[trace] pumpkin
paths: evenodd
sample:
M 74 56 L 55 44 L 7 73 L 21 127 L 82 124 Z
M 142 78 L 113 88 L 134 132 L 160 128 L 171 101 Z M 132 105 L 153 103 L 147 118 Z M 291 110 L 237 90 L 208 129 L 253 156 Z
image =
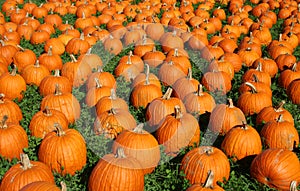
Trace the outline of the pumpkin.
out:
M 208 172 L 208 176 L 204 184 L 203 185 L 199 183 L 196 183 L 189 187 L 186 191 L 212 191 L 210 190 L 217 191 L 223 191 L 225 190 L 221 187 L 217 185 L 214 186 L 213 184 L 214 178 L 214 172 L 210 170 Z
M 236 72 L 240 71 L 240 70 L 242 67 L 242 61 L 239 55 L 235 53 L 225 53 L 220 59 L 222 60 L 223 58 L 224 61 L 231 62 L 234 68 L 234 72 Z
M 231 90 L 231 80 L 229 74 L 225 73 L 227 72 L 219 71 L 213 71 L 211 72 L 206 72 L 203 76 L 201 82 L 205 88 L 209 91 L 214 92 L 221 92 L 222 94 L 226 94 L 227 92 Z
M 263 151 L 262 150 L 262 144 L 261 139 L 258 133 L 254 128 L 249 125 L 245 124 L 245 120 L 242 125 L 238 125 L 229 130 L 221 144 L 221 148 L 227 156 L 233 158 L 234 161 L 240 160 L 255 156 Z
M 150 72 L 150 68 L 148 64 L 145 64 L 146 67 L 145 72 L 146 73 L 141 73 L 135 77 L 133 81 L 132 80 L 132 85 L 131 85 L 133 88 L 137 86 L 137 85 L 141 85 L 145 83 L 146 79 L 148 78 L 150 84 L 153 84 L 160 88 L 161 88 L 161 84 L 158 78 L 155 74 L 151 73 Z
M 300 71 L 297 69 L 298 63 L 294 63 L 291 69 L 287 69 L 281 72 L 279 77 L 278 80 L 279 85 L 283 87 L 285 89 L 287 89 L 290 84 L 292 81 L 300 78 Z
M 101 57 L 100 57 L 96 54 L 91 53 L 92 49 L 91 47 L 90 50 L 89 48 L 86 54 L 79 55 L 78 59 L 81 63 L 85 65 L 87 64 L 92 68 L 90 69 L 95 70 L 97 69 L 103 65 Z
M 110 91 L 110 95 L 109 96 L 105 96 L 100 99 L 95 106 L 97 115 L 98 116 L 102 113 L 110 110 L 113 108 L 120 108 L 125 110 L 129 110 L 129 107 L 125 100 L 121 98 L 117 97 L 115 90 L 116 92 L 116 90 L 112 88 Z
M 65 46 L 62 41 L 58 38 L 52 38 L 48 40 L 47 40 L 44 47 L 45 52 L 48 52 L 51 46 L 52 55 L 53 54 L 58 55 L 62 55 L 65 51 Z
M 14 158 L 16 158 L 20 159 L 20 154 L 23 153 L 23 149 L 28 147 L 28 138 L 26 133 L 24 129 L 17 123 L 7 122 L 8 116 L 3 116 L 0 123 L 0 134 L 1 138 L 0 145 L 0 154 L 4 157 L 10 160 Z
M 297 104 L 299 105 L 300 103 L 299 94 L 300 90 L 299 92 L 300 84 L 300 79 L 295 79 L 297 80 L 293 80 L 290 84 L 287 89 L 287 93 L 289 97 L 292 102 L 292 103 Z
M 247 116 L 252 115 L 256 113 L 257 114 L 265 107 L 272 106 L 272 101 L 271 97 L 267 94 L 263 92 L 257 92 L 256 87 L 252 84 L 248 82 L 244 83 L 251 88 L 251 92 L 246 92 L 240 95 L 238 99 L 237 106 L 242 110 L 246 117 Z
M 33 44 L 40 44 L 44 43 L 48 40 L 50 39 L 50 35 L 47 31 L 43 30 L 38 30 L 34 32 L 33 33 L 30 39 L 30 43 Z
M 154 68 L 160 66 L 158 65 L 162 64 L 166 57 L 161 51 L 157 51 L 155 45 L 152 50 L 153 51 L 146 52 L 143 56 L 142 58 L 145 64 L 148 64 L 149 66 Z
M 132 130 L 125 130 L 119 135 L 118 136 L 114 142 L 112 147 L 113 153 L 117 154 L 116 153 L 118 148 L 123 148 L 126 155 L 129 156 L 136 158 L 140 163 L 144 172 L 144 174 L 147 174 L 153 172 L 155 168 L 158 164 L 160 160 L 160 150 L 158 142 L 153 135 L 143 129 L 143 124 L 141 123 Z M 127 141 L 130 140 L 132 141 Z
M 70 56 L 72 60 L 71 62 L 68 62 L 64 64 L 61 71 L 62 75 L 63 76 L 67 77 L 70 81 L 72 83 L 73 87 L 78 87 L 84 84 L 86 81 L 88 77 L 92 72 L 92 70 L 90 66 L 86 63 L 83 63 L 77 60 L 73 54 L 70 55 Z
M 264 151 L 255 157 L 251 164 L 250 169 L 250 175 L 254 178 L 259 182 L 280 190 L 289 190 L 291 182 L 295 180 L 298 181 L 300 180 L 300 175 L 299 173 L 300 169 L 300 165 L 299 160 L 296 154 L 286 149 L 274 148 L 272 149 L 268 149 Z
M 175 30 L 172 32 L 164 33 L 161 37 L 159 41 L 161 43 L 163 51 L 167 52 L 171 50 L 171 49 L 178 48 L 184 48 L 183 40 L 179 37 L 176 30 Z
M 225 135 L 230 129 L 238 125 L 242 125 L 244 121 L 246 121 L 245 115 L 243 113 L 239 108 L 234 106 L 233 103 L 232 99 L 229 98 L 229 105 L 224 104 L 220 104 L 218 105 L 212 110 L 209 121 L 209 127 L 212 132 L 222 134 L 220 135 Z
M 72 91 L 72 85 L 67 77 L 61 76 L 60 77 L 60 72 L 59 70 L 55 70 L 53 75 L 49 75 L 43 78 L 39 86 L 39 93 L 44 97 L 55 92 L 56 84 L 58 84 L 62 93 L 71 93 Z
M 14 65 L 12 70 L 11 72 L 7 72 L 1 75 L 0 78 L 0 92 L 6 95 L 5 96 L 5 97 L 12 100 L 17 98 L 19 102 L 20 101 L 23 99 L 23 92 L 27 91 L 26 90 L 26 83 L 24 79 L 21 75 L 17 74 L 17 69 L 15 65 Z
M 120 53 L 123 48 L 123 44 L 122 43 L 120 40 L 121 39 L 116 38 L 111 35 L 109 35 L 109 36 L 104 42 L 104 46 L 105 50 L 106 50 L 112 54 L 117 55 Z
M 52 54 L 52 46 L 49 46 L 47 53 L 43 53 L 38 59 L 40 64 L 45 66 L 47 67 L 49 71 L 61 69 L 63 65 L 63 62 L 60 56 L 56 54 Z
M 21 189 L 20 191 L 37 191 L 41 190 L 46 191 L 67 191 L 67 188 L 65 183 L 64 182 L 60 182 L 61 186 L 61 189 L 59 188 L 54 184 L 49 182 L 43 181 L 35 181 L 37 182 L 33 182 L 29 184 L 28 184 Z
M 89 178 L 88 186 L 88 190 L 93 191 L 101 190 L 104 191 L 144 191 L 144 173 L 141 165 L 135 157 L 125 156 L 123 148 L 117 149 L 117 154 L 108 154 L 102 157 L 98 162 L 94 168 Z M 114 177 L 120 177 L 117 179 Z
M 3 118 L 4 116 L 8 116 L 8 118 L 7 122 L 12 122 L 16 124 L 20 124 L 19 123 L 23 118 L 22 112 L 19 106 L 14 102 L 9 99 L 5 98 L 5 94 L 1 93 L 0 94 L 0 118 Z
M 259 65 L 260 63 L 261 65 L 261 69 L 263 72 L 267 72 L 270 76 L 271 78 L 275 77 L 276 73 L 277 75 L 278 69 L 276 62 L 272 59 L 265 57 L 264 58 L 260 58 L 255 61 L 254 62 L 252 65 L 253 68 L 257 68 Z
M 46 96 L 42 99 L 41 106 L 41 110 L 43 110 L 47 107 L 50 109 L 55 109 L 60 111 L 65 114 L 67 119 L 68 119 L 69 123 L 74 123 L 80 116 L 80 106 L 79 102 L 75 96 L 71 93 L 65 93 L 61 92 L 60 87 L 57 83 L 56 85 L 54 94 L 50 94 Z
M 135 120 L 131 113 L 129 111 L 122 108 L 112 108 L 108 111 L 106 111 L 99 114 L 96 119 L 94 123 L 94 130 L 95 134 L 102 134 L 106 137 L 111 138 L 115 138 L 121 132 L 125 129 L 129 130 L 134 129 L 137 125 Z
M 191 68 L 191 64 L 189 60 L 188 56 L 183 55 L 179 54 L 179 52 L 178 48 L 175 48 L 174 50 L 174 54 L 168 54 L 165 60 L 165 62 L 173 62 L 173 64 L 178 65 L 182 70 L 185 74 L 189 74 L 188 73 L 189 68 Z
M 186 154 L 185 155 L 182 160 L 180 169 L 185 173 L 187 181 L 188 179 L 191 184 L 197 183 L 204 184 L 208 176 L 207 172 L 210 170 L 214 172 L 215 178 L 213 182 L 214 187 L 218 181 L 223 182 L 224 180 L 228 180 L 230 172 L 230 165 L 228 160 L 225 154 L 219 149 L 215 147 L 209 146 L 201 146 L 193 149 Z
M 167 86 L 171 86 L 179 79 L 186 76 L 186 75 L 180 66 L 172 61 L 168 62 L 164 62 L 160 67 L 158 73 L 158 77 L 162 83 L 163 85 Z
M 271 79 L 270 75 L 266 72 L 264 72 L 262 71 L 262 67 L 261 63 L 258 63 L 258 65 L 256 69 L 250 69 L 246 72 L 244 74 L 242 78 L 243 82 L 250 81 L 254 78 L 253 77 L 254 73 L 258 81 L 262 82 L 269 86 L 271 86 Z
M 50 73 L 47 67 L 39 64 L 39 63 L 38 59 L 34 65 L 29 65 L 24 68 L 22 73 L 21 74 L 21 75 L 24 79 L 27 85 L 28 84 L 33 84 L 37 86 L 39 86 L 41 82 L 46 76 L 50 75 Z
M 81 54 L 85 54 L 91 46 L 90 45 L 85 39 L 84 41 L 84 33 L 81 33 L 81 34 L 79 38 L 74 38 L 70 40 L 67 44 L 65 48 L 65 51 L 70 54 L 74 54 L 76 55 Z
M 21 46 L 18 46 L 21 50 L 15 53 L 15 55 L 13 57 L 13 61 L 14 63 L 17 67 L 20 73 L 22 71 L 26 66 L 30 65 L 34 65 L 36 62 L 37 58 L 35 54 L 32 50 L 22 48 Z
M 111 88 L 107 86 L 103 86 L 102 84 L 98 78 L 93 79 L 96 81 L 96 87 L 94 87 L 90 88 L 86 94 L 85 99 L 85 103 L 90 107 L 95 106 L 100 99 L 111 94 Z
M 112 74 L 108 72 L 103 71 L 103 67 L 99 66 L 98 66 L 96 71 L 89 75 L 89 76 L 86 82 L 86 89 L 88 90 L 94 87 L 96 87 L 97 84 L 96 83 L 95 78 L 99 79 L 99 80 L 103 86 L 105 86 L 116 89 L 117 84 L 116 81 L 116 80 Z
M 284 120 L 293 124 L 294 124 L 294 119 L 290 112 L 283 107 L 285 103 L 285 102 L 283 99 L 277 106 L 273 107 L 266 107 L 261 110 L 258 114 L 256 118 L 256 124 L 259 125 L 264 124 L 270 121 L 275 121 L 281 115 L 283 116 Z
M 146 79 L 144 83 L 144 84 L 137 85 L 132 91 L 130 97 L 130 101 L 135 108 L 144 107 L 145 109 L 148 105 L 150 103 L 156 98 L 158 98 L 162 96 L 162 94 L 161 87 L 154 84 L 151 84 L 149 80 L 149 76 L 146 75 Z
M 186 113 L 182 113 L 180 106 L 176 105 L 174 108 L 174 114 L 169 115 L 159 124 L 156 132 L 156 136 L 159 144 L 163 144 L 165 148 L 164 150 L 166 154 L 172 156 L 176 156 L 180 150 L 188 146 L 193 146 L 194 144 L 198 145 L 200 141 L 200 128 L 198 122 L 195 117 L 190 114 Z
M 38 153 L 38 157 L 39 161 L 43 162 L 49 166 L 51 170 L 64 175 L 69 174 L 74 175 L 76 171 L 80 170 L 84 167 L 86 163 L 87 153 L 85 140 L 82 136 L 77 130 L 73 129 L 69 129 L 63 130 L 60 124 L 56 123 L 54 125 L 56 132 L 51 132 L 46 135 L 42 141 L 40 145 Z
M 270 86 L 265 83 L 259 81 L 259 80 L 256 76 L 256 74 L 254 74 L 251 76 L 254 78 L 250 81 L 250 80 L 247 82 L 242 83 L 239 88 L 239 93 L 242 94 L 246 92 L 251 92 L 252 90 L 248 83 L 250 82 L 250 83 L 255 86 L 257 92 L 262 92 L 268 94 L 271 98 L 272 94 L 272 91 Z
M 0 186 L 0 190 L 3 191 L 18 191 L 22 188 L 28 184 L 38 181 L 46 181 L 55 184 L 53 175 L 50 168 L 45 164 L 39 161 L 30 161 L 27 154 L 21 154 L 20 157 L 20 163 L 13 165 L 4 175 Z
M 187 112 L 183 103 L 179 98 L 175 97 L 171 97 L 173 89 L 169 87 L 163 96 L 159 98 L 154 99 L 148 106 L 146 112 L 146 118 L 148 125 L 149 125 L 153 128 L 151 129 L 156 129 L 156 126 L 164 120 L 166 116 L 173 113 L 174 111 L 174 107 L 175 105 L 179 105 L 181 108 L 181 112 L 183 113 Z
M 270 121 L 265 124 L 262 129 L 260 133 L 262 138 L 263 143 L 266 148 L 280 148 L 287 149 L 292 151 L 294 148 L 298 146 L 299 142 L 299 135 L 296 128 L 295 128 L 293 123 L 289 122 L 284 119 L 282 114 L 280 114 L 278 118 L 275 120 Z
M 69 122 L 68 121 L 66 117 L 63 113 L 59 111 L 54 109 L 50 109 L 47 107 L 45 107 L 45 109 L 36 113 L 32 118 L 29 125 L 29 129 L 31 133 L 31 135 L 40 138 L 44 138 L 46 134 L 55 130 L 54 125 L 55 123 L 59 123 L 63 129 L 63 130 L 68 129 Z
M 186 108 L 189 113 L 196 113 L 199 115 L 203 114 L 207 112 L 212 112 L 212 111 L 216 105 L 214 98 L 207 92 L 205 92 L 204 93 L 202 84 L 199 84 L 198 87 L 197 91 L 190 93 L 187 95 L 185 97 L 183 101 Z

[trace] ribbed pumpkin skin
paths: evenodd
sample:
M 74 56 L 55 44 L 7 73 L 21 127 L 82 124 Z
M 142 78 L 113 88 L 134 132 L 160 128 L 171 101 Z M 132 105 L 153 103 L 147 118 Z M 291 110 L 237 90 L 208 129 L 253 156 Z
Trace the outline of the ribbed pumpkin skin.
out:
M 292 99 L 292 103 L 297 104 L 299 105 L 300 103 L 300 79 L 297 79 L 292 82 L 291 82 L 289 86 L 288 85 L 287 93 L 290 99 L 291 101 Z
M 226 135 L 222 143 L 221 147 L 225 154 L 230 157 L 234 157 L 234 160 L 240 160 L 248 156 L 260 154 L 262 150 L 262 143 L 259 135 L 257 131 L 252 127 L 248 125 L 240 125 L 242 126 L 235 127 L 230 130 Z
M 38 182 L 33 182 L 23 187 L 20 191 L 61 191 L 60 187 L 59 189 L 55 184 L 49 182 L 43 181 L 36 181 Z
M 59 123 L 63 128 L 64 129 L 68 129 L 68 125 L 69 123 L 67 119 L 63 113 L 57 110 L 53 109 L 45 109 L 44 111 L 41 111 L 37 112 L 32 118 L 29 127 L 31 134 L 31 135 L 36 137 L 43 138 L 46 134 L 55 130 L 54 125 L 55 123 Z
M 55 109 L 60 111 L 65 114 L 67 119 L 68 119 L 69 123 L 74 123 L 80 116 L 80 105 L 77 99 L 73 94 L 69 93 L 65 93 L 59 94 L 51 94 L 43 98 L 41 104 L 41 110 L 44 110 L 47 105 L 50 109 Z
M 12 123 L 6 123 L 7 127 L 1 127 L 3 125 L 0 125 L 0 137 L 1 137 L 0 142 L 0 155 L 9 159 L 11 159 L 15 158 L 20 159 L 20 154 L 23 153 L 23 149 L 28 147 L 28 139 L 27 135 L 25 131 L 20 125 Z
M 38 161 L 30 161 L 31 165 L 33 166 L 29 169 L 24 170 L 21 164 L 17 164 L 11 167 L 5 174 L 2 180 L 0 188 L 0 191 L 19 191 L 21 188 L 30 183 L 38 181 L 45 181 L 50 182 L 54 184 L 54 178 L 51 171 L 49 167 L 43 163 Z
M 284 149 L 267 149 L 257 156 L 256 156 L 251 164 L 250 171 L 251 176 L 257 180 L 262 183 L 278 189 L 288 191 L 290 186 L 291 181 L 295 181 L 300 182 L 300 165 L 299 160 L 296 155 L 296 154 L 288 150 Z
M 89 179 L 88 190 L 91 191 L 100 191 L 98 190 L 105 191 L 143 191 L 144 187 L 144 176 L 142 168 L 140 164 L 136 159 L 131 157 L 119 158 L 112 154 L 107 154 L 100 160 L 94 168 L 91 174 Z
M 51 167 L 51 169 L 63 175 L 68 174 L 74 175 L 77 170 L 81 170 L 86 163 L 87 154 L 85 141 L 81 134 L 77 131 L 73 129 L 68 129 L 64 131 L 65 135 L 59 135 L 60 132 L 54 132 L 48 133 L 42 141 L 39 149 L 38 156 L 39 160 L 44 163 Z
M 200 140 L 200 128 L 198 122 L 195 117 L 194 118 L 191 114 L 185 113 L 186 114 L 178 113 L 175 110 L 175 116 L 171 115 L 173 114 L 168 115 L 162 123 L 158 125 L 158 129 L 156 132 L 156 136 L 159 143 L 165 146 L 165 152 L 170 155 L 176 155 L 179 150 L 189 145 L 199 144 Z
M 5 98 L 5 96 L 4 94 L 0 94 L 0 119 L 2 119 L 6 114 L 8 117 L 7 123 L 8 122 L 12 122 L 19 123 L 19 121 L 21 121 L 23 117 L 22 112 L 19 106 L 14 102 L 9 99 Z
M 159 145 L 155 137 L 146 131 L 141 129 L 138 129 L 139 125 L 132 131 L 124 130 L 117 138 L 114 142 L 113 147 L 113 153 L 116 153 L 117 149 L 117 148 L 122 147 L 124 150 L 126 156 L 131 156 L 137 159 L 141 164 L 143 168 L 145 174 L 150 173 L 154 170 L 156 166 L 157 166 L 160 159 L 160 150 Z
M 230 173 L 230 165 L 228 160 L 225 154 L 219 149 L 215 147 L 207 146 L 201 146 L 188 152 L 184 157 L 181 164 L 182 164 L 181 168 L 184 172 L 186 174 L 186 178 L 190 181 L 191 184 L 198 183 L 204 184 L 208 176 L 207 171 L 212 170 L 215 176 L 214 181 L 214 186 L 219 181 L 223 182 L 223 177 L 228 180 Z
M 292 151 L 294 148 L 298 146 L 299 142 L 299 135 L 297 130 L 292 123 L 285 121 L 270 121 L 264 125 L 260 133 L 263 141 L 263 144 L 268 148 L 280 148 L 287 149 Z
M 237 125 L 242 125 L 244 120 L 245 121 L 246 121 L 245 117 L 242 111 L 238 108 L 232 105 L 220 104 L 219 103 L 213 110 L 210 117 L 209 126 L 212 131 L 217 133 L 218 132 L 222 135 L 224 135 L 232 128 Z

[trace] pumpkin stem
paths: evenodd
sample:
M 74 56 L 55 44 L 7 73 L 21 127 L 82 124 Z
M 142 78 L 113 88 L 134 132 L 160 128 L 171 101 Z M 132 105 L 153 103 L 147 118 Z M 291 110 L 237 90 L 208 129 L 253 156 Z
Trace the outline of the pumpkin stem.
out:
M 72 62 L 77 62 L 77 60 L 73 54 L 70 55 L 70 56 L 72 60 Z
M 67 191 L 67 187 L 65 182 L 61 181 L 60 183 L 61 187 L 61 191 Z
M 131 59 L 132 54 L 133 56 L 132 51 L 130 51 L 128 57 L 127 63 L 125 64 L 132 64 Z
M 182 114 L 181 109 L 179 105 L 175 105 L 177 106 L 174 106 L 175 111 L 174 115 L 176 120 L 177 119 L 181 119 L 182 118 Z
M 256 74 L 252 74 L 253 80 L 255 82 L 259 82 L 259 80 Z
M 52 51 L 53 47 L 50 45 L 48 49 L 48 54 L 47 52 L 48 56 L 52 56 Z
M 145 85 L 149 85 L 150 84 L 149 77 L 149 66 L 150 65 L 146 64 L 146 74 Z
M 166 100 L 170 99 L 173 89 L 170 87 L 169 86 L 166 92 L 163 96 L 162 99 Z
M 96 88 L 101 88 L 103 86 L 98 78 L 94 78 L 96 84 Z
M 18 45 L 16 45 L 23 53 L 25 50 L 22 46 Z
M 141 123 L 135 127 L 133 131 L 135 133 L 142 134 L 143 133 L 143 129 L 144 125 L 145 124 Z
M 92 48 L 89 48 L 86 54 L 87 55 L 91 55 Z
M 117 99 L 116 90 L 113 88 L 111 88 L 111 89 L 110 93 L 111 91 L 110 99 L 115 100 Z
M 59 69 L 55 69 L 54 74 L 53 76 L 56 77 L 60 77 L 60 70 Z
M 39 60 L 37 60 L 34 65 L 34 67 L 39 68 L 40 67 Z
M 208 147 L 204 149 L 204 150 L 207 155 L 211 155 L 213 152 L 213 148 L 210 146 L 208 146 Z
M 286 102 L 283 100 L 279 103 L 280 104 L 273 109 L 277 112 L 279 112 L 283 111 L 283 106 Z
M 83 31 L 80 35 L 80 39 L 83 40 L 84 40 L 84 35 Z
M 13 68 L 10 74 L 10 75 L 15 76 L 16 76 L 17 72 L 17 68 L 15 64 L 11 65 L 13 66 Z
M 248 126 L 246 121 L 242 121 L 242 125 L 241 129 L 246 130 L 248 130 Z
M 53 94 L 57 95 L 55 96 L 62 95 L 62 92 L 61 92 L 59 84 L 56 83 L 55 86 L 55 93 Z
M 85 13 L 83 10 L 82 14 L 82 18 L 85 19 L 86 18 Z
M 245 85 L 249 86 L 251 89 L 251 93 L 257 93 L 257 89 L 256 88 L 253 84 L 249 82 L 245 82 Z
M 45 116 L 52 116 L 52 112 L 50 110 L 48 106 L 47 105 L 43 111 L 42 111 Z
M 117 149 L 116 153 L 115 158 L 126 158 L 126 156 L 123 148 L 121 147 L 117 148 Z
M 4 99 L 5 95 L 2 93 L 0 93 L 0 104 L 4 103 Z
M 30 169 L 33 165 L 31 164 L 29 158 L 27 154 L 22 153 L 21 152 L 20 157 L 21 168 L 24 170 Z
M 231 98 L 228 98 L 229 106 L 229 108 L 234 108 L 234 106 L 233 102 Z
M 276 120 L 278 122 L 283 122 L 284 121 L 283 116 L 283 114 L 280 114 Z
M 203 94 L 203 85 L 201 84 L 198 85 L 197 96 L 202 96 Z
M 213 189 L 213 186 L 214 174 L 212 170 L 210 170 L 209 169 L 207 178 L 203 186 L 205 188 L 209 188 Z
M 4 115 L 1 121 L 0 125 L 0 129 L 6 129 L 8 127 L 6 121 L 7 123 L 8 117 L 7 115 Z
M 256 69 L 257 71 L 262 72 L 262 63 L 259 61 Z
M 178 57 L 178 48 L 175 48 L 174 51 L 174 56 L 177 57 Z
M 56 131 L 58 136 L 60 137 L 65 135 L 65 131 L 64 133 L 62 126 L 58 123 L 54 123 L 54 127 Z
M 187 78 L 188 80 L 192 80 L 192 69 L 190 68 L 188 68 L 188 73 Z
M 291 70 L 294 72 L 296 72 L 297 67 L 297 63 L 294 63 Z
M 277 41 L 282 41 L 282 33 L 280 33 L 279 36 L 279 40 Z
M 115 108 L 111 108 L 109 112 L 109 113 L 113 115 L 117 114 L 116 109 Z
M 297 181 L 293 181 L 290 183 L 290 187 L 289 191 L 297 191 Z

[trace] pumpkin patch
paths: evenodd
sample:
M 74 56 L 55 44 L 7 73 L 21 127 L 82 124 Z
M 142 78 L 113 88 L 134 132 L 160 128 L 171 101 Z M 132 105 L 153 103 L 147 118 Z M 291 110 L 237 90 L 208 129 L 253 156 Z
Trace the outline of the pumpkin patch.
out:
M 300 0 L 99 0 L 5 0 L 0 3 L 0 191 L 15 190 L 129 191 L 230 190 L 274 190 L 295 191 L 300 189 L 300 146 L 299 142 L 300 124 Z

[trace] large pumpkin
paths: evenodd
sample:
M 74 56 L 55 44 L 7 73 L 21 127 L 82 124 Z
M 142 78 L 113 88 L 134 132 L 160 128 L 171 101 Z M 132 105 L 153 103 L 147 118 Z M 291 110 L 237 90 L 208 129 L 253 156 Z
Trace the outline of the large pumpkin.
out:
M 143 191 L 144 187 L 144 173 L 141 165 L 138 160 L 132 157 L 125 155 L 123 148 L 117 149 L 117 154 L 108 154 L 101 158 L 97 164 L 94 168 L 89 178 L 88 189 L 90 191 L 100 191 L 98 190 L 105 191 Z
M 288 191 L 290 187 L 290 183 L 293 181 L 300 181 L 300 163 L 298 158 L 296 154 L 286 149 L 272 148 L 274 149 L 268 149 L 264 151 L 260 154 L 255 157 L 251 164 L 250 171 L 251 176 L 256 179 L 260 182 L 269 186 L 280 190 L 284 190 Z
M 145 174 L 151 173 L 155 168 L 157 166 L 160 159 L 160 150 L 159 145 L 155 137 L 148 132 L 144 130 L 143 129 L 143 124 L 140 124 L 132 130 L 124 130 L 117 138 L 114 142 L 113 147 L 113 153 L 117 153 L 117 148 L 121 147 L 123 148 L 126 155 L 129 156 L 136 158 L 140 163 L 142 166 Z M 127 141 L 130 140 L 132 141 Z
M 46 181 L 54 184 L 54 177 L 49 167 L 45 164 L 39 161 L 30 161 L 27 155 L 23 154 L 21 154 L 20 159 L 21 157 L 20 163 L 16 164 L 9 169 L 4 175 L 1 183 L 0 190 L 1 191 L 19 191 L 22 187 L 33 182 L 40 181 Z
M 74 175 L 76 171 L 80 170 L 84 167 L 86 163 L 87 153 L 86 144 L 84 139 L 78 131 L 74 129 L 69 129 L 63 130 L 61 126 L 57 122 L 54 126 L 57 132 L 52 132 L 47 134 L 42 141 L 38 151 L 38 155 L 39 161 L 43 162 L 49 166 L 52 170 L 57 172 L 63 175 L 69 174 Z
M 208 176 L 207 172 L 210 170 L 215 173 L 215 177 L 213 185 L 217 185 L 217 181 L 223 182 L 225 177 L 226 180 L 228 180 L 230 173 L 230 166 L 229 161 L 224 153 L 219 149 L 215 147 L 209 146 L 201 146 L 190 151 L 186 154 L 182 160 L 181 167 L 187 178 L 191 184 L 200 183 L 204 184 Z

